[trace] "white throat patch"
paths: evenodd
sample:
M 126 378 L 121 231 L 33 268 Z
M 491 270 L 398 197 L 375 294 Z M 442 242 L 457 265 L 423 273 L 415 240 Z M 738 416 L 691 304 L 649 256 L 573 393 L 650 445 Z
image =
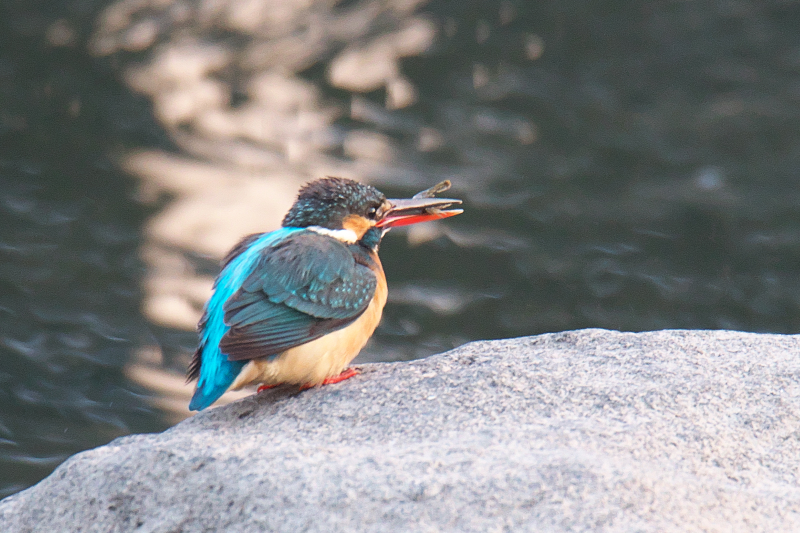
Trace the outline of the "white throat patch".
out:
M 307 229 L 319 234 L 330 236 L 346 244 L 353 244 L 357 242 L 358 238 L 355 232 L 349 229 L 342 229 L 334 230 L 317 226 L 309 226 Z

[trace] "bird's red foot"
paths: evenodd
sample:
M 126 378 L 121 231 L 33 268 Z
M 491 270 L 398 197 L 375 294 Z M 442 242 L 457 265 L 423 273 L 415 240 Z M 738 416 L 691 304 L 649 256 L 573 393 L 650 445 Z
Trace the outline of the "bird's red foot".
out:
M 327 378 L 320 385 L 327 385 L 337 383 L 353 377 L 361 373 L 357 369 L 353 368 L 347 368 L 339 374 L 339 375 Z M 315 386 L 310 384 L 306 384 L 301 387 L 301 390 L 306 390 Z
M 322 385 L 335 384 L 360 374 L 360 371 L 354 368 L 347 368 L 338 375 L 333 377 L 327 378 L 322 382 Z
M 258 387 L 257 392 L 258 393 L 262 392 L 262 391 L 274 388 L 279 386 L 279 384 L 276 384 L 266 385 L 263 384 Z

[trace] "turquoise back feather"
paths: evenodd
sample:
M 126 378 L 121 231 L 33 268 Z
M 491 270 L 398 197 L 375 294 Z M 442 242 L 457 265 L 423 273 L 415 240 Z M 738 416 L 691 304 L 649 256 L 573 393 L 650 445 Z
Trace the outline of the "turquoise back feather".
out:
M 230 260 L 215 281 L 214 292 L 206 307 L 205 314 L 205 323 L 200 335 L 201 366 L 196 390 L 189 405 L 189 409 L 198 411 L 206 408 L 218 399 L 230 386 L 246 364 L 246 361 L 229 361 L 227 355 L 222 353 L 219 348 L 219 343 L 230 327 L 224 324 L 224 306 L 227 301 L 241 286 L 254 269 L 262 251 L 303 228 L 282 228 L 262 235 L 238 255 Z

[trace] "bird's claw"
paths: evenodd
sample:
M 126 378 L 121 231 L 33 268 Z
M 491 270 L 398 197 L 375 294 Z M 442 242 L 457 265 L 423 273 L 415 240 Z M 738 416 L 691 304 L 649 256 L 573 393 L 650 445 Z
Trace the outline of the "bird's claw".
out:
M 353 377 L 361 373 L 357 368 L 347 368 L 338 375 L 327 378 L 320 383 L 320 385 L 328 385 L 338 383 L 345 380 Z M 301 386 L 301 390 L 305 390 L 315 387 L 311 384 L 305 384 Z

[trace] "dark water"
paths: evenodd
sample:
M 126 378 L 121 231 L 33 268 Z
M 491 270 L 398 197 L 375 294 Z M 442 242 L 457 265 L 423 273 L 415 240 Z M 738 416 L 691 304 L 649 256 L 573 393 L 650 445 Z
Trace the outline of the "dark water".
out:
M 21 489 L 41 479 L 69 455 L 131 432 L 160 430 L 166 426 L 145 401 L 144 392 L 124 382 L 122 371 L 133 345 L 147 339 L 149 327 L 139 314 L 141 266 L 137 254 L 139 227 L 148 213 L 133 200 L 134 183 L 114 166 L 111 153 L 120 146 L 158 142 L 158 131 L 149 118 L 149 109 L 115 82 L 112 74 L 78 51 L 49 49 L 38 35 L 35 16 L 0 16 L 0 258 L 0 452 L 0 497 Z
M 431 52 L 403 60 L 403 70 L 419 89 L 419 102 L 405 110 L 385 111 L 380 91 L 363 96 L 369 114 L 339 120 L 340 129 L 369 128 L 391 137 L 399 148 L 405 173 L 389 167 L 375 175 L 376 184 L 390 195 L 409 194 L 447 177 L 454 181 L 453 195 L 465 198 L 466 212 L 414 247 L 402 233 L 387 236 L 381 252 L 394 298 L 363 360 L 411 359 L 444 350 L 469 340 L 526 335 L 585 327 L 600 327 L 634 331 L 665 328 L 717 328 L 786 333 L 800 331 L 800 221 L 798 217 L 800 148 L 800 9 L 795 2 L 604 2 L 592 7 L 582 2 L 440 2 L 421 8 L 441 29 Z M 123 85 L 115 61 L 92 58 L 81 39 L 105 4 L 87 2 L 60 6 L 6 3 L 0 17 L 0 497 L 37 482 L 71 454 L 131 432 L 158 431 L 170 425 L 165 414 L 149 405 L 151 393 L 126 380 L 122 369 L 139 346 L 157 344 L 165 351 L 164 367 L 179 373 L 194 342 L 193 333 L 158 327 L 142 315 L 142 226 L 160 208 L 137 201 L 136 180 L 119 168 L 115 154 L 138 147 L 176 150 L 154 117 L 150 103 Z M 45 32 L 58 17 L 72 21 L 78 30 L 77 45 L 57 48 L 46 44 Z M 325 58 L 302 75 L 322 88 L 327 98 L 347 102 L 350 95 L 325 85 Z M 429 128 L 439 136 L 432 146 L 419 151 L 420 131 Z

